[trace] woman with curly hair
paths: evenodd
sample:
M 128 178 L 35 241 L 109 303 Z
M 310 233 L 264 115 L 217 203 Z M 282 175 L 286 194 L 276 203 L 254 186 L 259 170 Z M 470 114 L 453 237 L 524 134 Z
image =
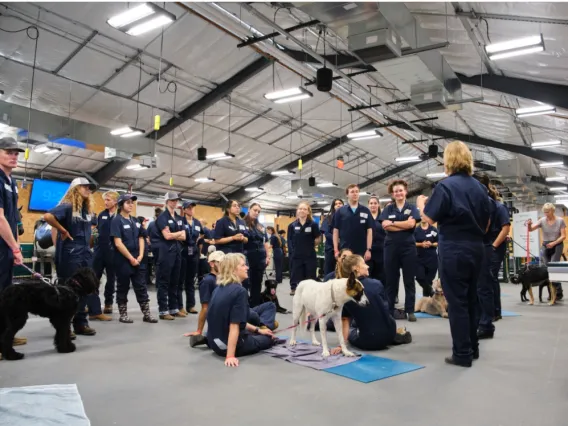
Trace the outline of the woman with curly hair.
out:
M 93 215 L 94 201 L 91 193 L 96 189 L 96 185 L 90 182 L 85 178 L 77 178 L 72 181 L 70 186 L 60 203 L 54 208 L 44 215 L 45 221 L 58 231 L 58 235 L 56 243 L 57 274 L 60 282 L 64 282 L 74 274 L 80 267 L 92 267 L 93 256 L 90 249 L 91 229 L 93 222 Z M 89 327 L 85 307 L 89 301 L 89 314 L 94 315 L 100 313 L 101 307 L 98 295 L 91 295 L 79 300 L 78 311 L 73 320 L 73 326 L 76 334 L 92 336 L 96 334 L 95 330 Z

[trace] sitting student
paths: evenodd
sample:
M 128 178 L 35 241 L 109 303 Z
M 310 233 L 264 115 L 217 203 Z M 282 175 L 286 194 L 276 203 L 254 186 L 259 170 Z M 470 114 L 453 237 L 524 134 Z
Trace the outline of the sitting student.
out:
M 411 335 L 403 328 L 397 329 L 395 320 L 389 313 L 388 300 L 383 286 L 380 281 L 369 278 L 369 267 L 361 256 L 357 255 L 348 256 L 342 263 L 341 276 L 348 276 L 351 272 L 355 272 L 364 287 L 364 292 L 370 303 L 367 307 L 363 307 L 352 301 L 346 303 L 343 308 L 342 319 L 344 339 L 355 347 L 364 350 L 376 350 L 383 349 L 390 345 L 411 343 Z M 356 327 L 350 328 L 352 318 L 356 321 Z M 335 348 L 331 353 L 339 353 L 341 348 Z
M 341 278 L 340 272 L 341 270 L 341 264 L 344 259 L 349 256 L 353 255 L 352 251 L 347 248 L 343 248 L 345 249 L 341 249 L 338 256 L 335 270 L 327 274 L 324 278 L 324 282 L 326 282 L 332 279 L 335 279 L 336 277 Z
M 212 251 L 209 255 L 209 261 L 210 273 L 205 276 L 199 285 L 199 289 L 201 308 L 198 319 L 198 328 L 195 332 L 183 334 L 186 337 L 190 336 L 190 346 L 193 347 L 206 344 L 206 337 L 202 334 L 205 324 L 207 316 L 209 302 L 210 302 L 214 291 L 217 287 L 217 276 L 219 275 L 220 265 L 226 255 L 220 251 Z M 247 322 L 257 327 L 275 330 L 280 324 L 275 320 L 276 312 L 276 307 L 274 303 L 270 302 L 266 302 L 253 308 L 249 308 L 249 312 Z M 209 247 L 214 250 L 214 246 Z
M 247 323 L 249 315 L 248 292 L 241 284 L 248 276 L 248 269 L 245 256 L 240 253 L 230 253 L 225 256 L 220 268 L 220 272 L 217 282 L 219 286 L 214 292 L 208 307 L 207 319 L 208 323 L 207 344 L 216 354 L 226 357 L 224 365 L 236 368 L 239 364 L 238 357 L 254 354 L 271 347 L 274 341 L 272 330 L 259 328 Z

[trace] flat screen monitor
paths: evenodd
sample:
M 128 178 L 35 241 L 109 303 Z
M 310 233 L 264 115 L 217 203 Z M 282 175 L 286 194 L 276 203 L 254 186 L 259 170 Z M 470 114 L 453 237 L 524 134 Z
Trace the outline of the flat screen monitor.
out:
M 63 182 L 39 179 L 34 179 L 31 192 L 28 208 L 31 211 L 39 211 L 44 212 L 48 211 L 57 205 L 63 197 L 70 185 L 70 182 Z

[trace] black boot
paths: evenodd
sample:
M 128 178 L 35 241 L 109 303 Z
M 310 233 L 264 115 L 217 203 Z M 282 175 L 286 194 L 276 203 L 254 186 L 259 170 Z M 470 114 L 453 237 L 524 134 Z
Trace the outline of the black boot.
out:
M 150 302 L 148 301 L 146 302 L 140 303 L 140 307 L 143 314 L 143 321 L 145 322 L 152 323 L 156 323 L 159 321 L 153 317 L 152 316 L 150 312 Z
M 119 316 L 119 321 L 123 323 L 133 323 L 133 320 L 130 319 L 127 314 L 127 305 L 125 304 L 118 304 L 119 313 L 120 317 Z

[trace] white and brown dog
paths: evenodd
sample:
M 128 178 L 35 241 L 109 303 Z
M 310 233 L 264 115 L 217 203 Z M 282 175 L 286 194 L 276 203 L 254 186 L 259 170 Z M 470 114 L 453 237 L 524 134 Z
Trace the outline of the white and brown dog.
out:
M 352 357 L 357 355 L 347 349 L 343 336 L 341 316 L 343 305 L 349 301 L 354 301 L 360 305 L 365 306 L 370 303 L 364 293 L 364 289 L 362 283 L 356 279 L 353 273 L 348 278 L 334 279 L 323 283 L 312 280 L 306 280 L 299 283 L 293 299 L 293 325 L 302 324 L 305 331 L 308 313 L 319 318 L 320 332 L 323 345 L 323 357 L 330 356 L 326 335 L 326 322 L 331 318 L 335 327 L 343 355 Z M 294 327 L 288 345 L 295 346 L 297 327 Z M 312 344 L 319 346 L 315 333 L 315 327 L 311 327 Z
M 437 279 L 433 281 L 433 285 L 434 295 L 431 297 L 424 297 L 418 300 L 415 307 L 415 312 L 423 312 L 432 315 L 436 316 L 440 316 L 443 318 L 448 318 L 447 307 L 448 309 L 448 304 L 443 292 L 440 280 Z

